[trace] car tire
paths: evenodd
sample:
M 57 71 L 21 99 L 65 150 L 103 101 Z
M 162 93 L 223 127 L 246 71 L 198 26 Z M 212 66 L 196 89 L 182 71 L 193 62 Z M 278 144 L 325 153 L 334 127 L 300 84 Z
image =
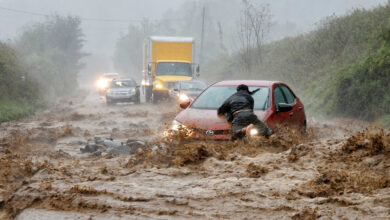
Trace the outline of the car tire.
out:
M 137 93 L 136 98 L 134 103 L 136 104 L 140 104 L 140 95 L 138 94 Z
M 106 102 L 107 106 L 111 106 L 115 103 L 111 101 L 106 99 Z
M 305 120 L 301 129 L 301 134 L 302 136 L 306 136 L 307 134 L 307 124 L 306 120 Z
M 157 93 L 153 92 L 151 98 L 153 104 L 158 104 L 159 100 L 159 95 L 158 97 Z

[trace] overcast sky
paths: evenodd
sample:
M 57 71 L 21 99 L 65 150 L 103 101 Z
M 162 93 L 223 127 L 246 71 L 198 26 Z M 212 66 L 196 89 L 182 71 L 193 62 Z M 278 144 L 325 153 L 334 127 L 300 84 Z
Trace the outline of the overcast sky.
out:
M 177 9 L 188 1 L 184 0 L 0 0 L 0 40 L 12 39 L 20 33 L 23 27 L 36 21 L 41 21 L 45 17 L 35 14 L 50 14 L 57 13 L 61 15 L 76 15 L 86 19 L 83 22 L 83 30 L 86 35 L 86 49 L 90 51 L 110 50 L 121 33 L 125 33 L 129 22 L 137 22 L 141 19 L 147 17 L 151 19 L 159 19 L 169 8 Z M 386 3 L 388 0 L 258 0 L 254 2 L 268 3 L 271 7 L 271 12 L 275 21 L 281 23 L 291 22 L 297 24 L 300 30 L 305 31 L 309 29 L 322 18 L 334 14 L 339 15 L 347 12 L 354 8 L 371 8 L 381 3 Z M 112 19 L 120 21 L 111 22 L 97 21 L 88 20 L 89 18 Z M 13 9 L 27 12 L 25 13 L 13 11 Z M 230 0 L 225 0 L 227 5 Z
M 92 54 L 107 58 L 101 58 L 108 61 L 112 55 L 116 42 L 120 35 L 125 33 L 130 22 L 137 23 L 140 19 L 147 18 L 154 20 L 161 18 L 169 9 L 178 10 L 190 1 L 196 1 L 202 3 L 208 3 L 216 1 L 220 3 L 210 5 L 221 5 L 221 0 L 0 0 L 0 40 L 5 41 L 9 39 L 13 39 L 23 31 L 23 28 L 38 21 L 43 21 L 46 15 L 54 14 L 78 16 L 82 18 L 82 28 L 85 35 L 85 51 Z M 255 0 L 256 3 L 265 3 L 270 5 L 273 21 L 280 24 L 294 25 L 294 29 L 296 33 L 286 32 L 289 34 L 296 34 L 308 31 L 315 27 L 315 24 L 322 19 L 333 14 L 338 15 L 342 15 L 355 8 L 371 8 L 387 2 L 387 0 Z M 224 22 L 232 23 L 234 27 L 235 18 L 239 13 L 240 7 L 231 6 L 229 10 L 237 10 L 237 12 L 224 12 L 222 8 L 209 9 L 209 13 L 219 14 L 219 17 L 227 16 Z M 283 30 L 279 31 L 275 30 L 272 39 L 278 39 L 278 35 L 282 35 Z M 238 4 L 239 0 L 225 0 L 223 4 Z M 92 20 L 96 19 L 116 20 L 112 21 Z M 226 5 L 227 10 L 230 5 Z

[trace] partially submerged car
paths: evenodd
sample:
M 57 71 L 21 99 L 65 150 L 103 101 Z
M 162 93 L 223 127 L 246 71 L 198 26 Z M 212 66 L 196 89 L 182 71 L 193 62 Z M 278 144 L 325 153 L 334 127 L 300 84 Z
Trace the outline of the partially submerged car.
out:
M 133 79 L 129 78 L 123 78 L 119 79 L 114 79 L 112 80 L 108 89 L 106 93 L 106 101 L 107 105 L 110 105 L 121 102 L 133 102 L 137 104 L 141 103 L 140 102 L 140 94 L 139 87 L 135 81 Z
M 176 99 L 180 102 L 191 101 L 195 99 L 206 87 L 207 89 L 207 85 L 205 82 L 198 80 L 191 80 L 187 81 L 182 81 L 178 82 L 173 90 L 171 90 L 170 94 L 172 98 Z
M 306 119 L 304 107 L 299 98 L 294 93 L 286 83 L 274 81 L 240 80 L 224 81 L 218 82 L 210 86 L 199 95 L 195 100 L 182 102 L 179 107 L 185 109 L 176 116 L 172 124 L 171 130 L 177 130 L 182 127 L 192 131 L 191 136 L 195 138 L 200 138 L 209 137 L 216 140 L 227 140 L 231 139 L 231 124 L 222 118 L 218 117 L 217 110 L 227 98 L 236 92 L 236 87 L 241 84 L 247 84 L 251 92 L 252 91 L 259 88 L 260 90 L 253 95 L 254 101 L 254 113 L 273 130 L 279 125 L 284 124 L 302 129 L 306 129 Z M 258 134 L 254 131 L 249 134 Z
M 105 93 L 109 87 L 112 80 L 115 79 L 120 78 L 120 75 L 117 73 L 104 73 L 103 75 L 99 77 L 99 78 L 96 82 L 96 86 L 100 95 L 104 95 Z

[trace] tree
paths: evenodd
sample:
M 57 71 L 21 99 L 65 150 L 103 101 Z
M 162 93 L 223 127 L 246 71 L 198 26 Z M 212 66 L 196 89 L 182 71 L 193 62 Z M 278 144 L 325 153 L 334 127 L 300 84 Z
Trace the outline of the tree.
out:
M 129 26 L 127 34 L 123 36 L 117 41 L 113 59 L 115 68 L 120 72 L 129 74 L 136 78 L 140 78 L 142 69 L 142 47 L 145 37 L 152 35 L 156 32 L 157 26 L 156 24 L 145 19 L 139 24 L 133 24 Z
M 244 70 L 249 71 L 257 64 L 260 64 L 262 60 L 262 47 L 264 43 L 266 34 L 268 33 L 271 25 L 270 21 L 271 17 L 268 5 L 256 5 L 250 2 L 250 0 L 243 0 L 243 8 L 240 15 L 238 32 L 238 36 L 240 55 L 241 60 Z
M 67 95 L 72 92 L 77 88 L 77 79 L 78 73 L 83 66 L 80 60 L 87 54 L 82 52 L 83 42 L 83 34 L 80 27 L 81 22 L 78 17 L 63 17 L 58 15 L 54 15 L 49 17 L 43 22 L 35 24 L 24 31 L 15 44 L 16 49 L 22 58 L 26 67 L 31 75 L 38 81 L 50 98 Z

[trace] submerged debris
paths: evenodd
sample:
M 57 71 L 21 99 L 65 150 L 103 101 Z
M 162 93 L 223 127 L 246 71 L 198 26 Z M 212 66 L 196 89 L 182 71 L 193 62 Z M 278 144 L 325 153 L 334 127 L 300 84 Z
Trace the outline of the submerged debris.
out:
M 99 137 L 95 137 L 93 142 L 91 139 L 84 148 L 80 148 L 81 153 L 92 153 L 96 155 L 100 155 L 102 152 L 106 152 L 115 155 L 128 155 L 135 154 L 138 149 L 144 149 L 148 146 L 145 142 L 138 140 L 129 140 L 125 143 L 123 143 L 119 141 L 111 139 L 107 139 L 103 140 Z

